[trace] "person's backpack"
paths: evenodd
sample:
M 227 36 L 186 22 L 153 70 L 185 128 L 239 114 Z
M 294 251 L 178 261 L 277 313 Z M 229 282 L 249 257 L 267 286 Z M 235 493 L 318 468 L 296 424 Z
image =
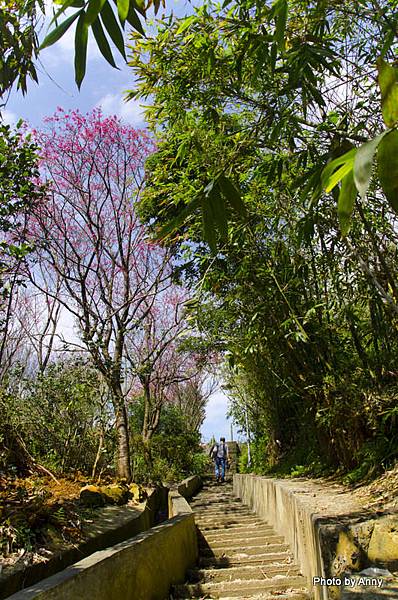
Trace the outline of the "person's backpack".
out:
M 226 445 L 223 441 L 222 443 L 216 443 L 213 447 L 211 451 L 211 455 L 212 459 L 219 458 L 226 458 L 227 456 L 227 449 Z
M 218 445 L 217 443 L 213 445 L 210 451 L 210 456 L 213 460 L 214 459 L 217 457 L 218 449 Z

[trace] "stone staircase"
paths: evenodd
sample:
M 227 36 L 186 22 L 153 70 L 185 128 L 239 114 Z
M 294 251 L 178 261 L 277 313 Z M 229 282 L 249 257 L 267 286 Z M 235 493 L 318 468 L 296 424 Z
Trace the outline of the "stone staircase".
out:
M 170 598 L 178 599 L 198 598 L 202 599 L 221 598 L 225 600 L 234 598 L 255 600 L 307 600 L 312 597 L 306 589 L 306 581 L 302 574 L 282 536 L 277 535 L 271 526 L 258 517 L 232 495 L 232 485 L 228 483 L 220 484 L 208 483 L 191 503 L 198 531 L 199 553 L 199 562 L 198 567 L 188 572 L 188 580 L 185 584 L 174 586 Z

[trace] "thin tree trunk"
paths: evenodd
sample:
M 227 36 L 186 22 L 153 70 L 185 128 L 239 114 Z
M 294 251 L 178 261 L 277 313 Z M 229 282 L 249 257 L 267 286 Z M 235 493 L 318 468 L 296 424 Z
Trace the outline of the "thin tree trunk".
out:
M 92 475 L 91 473 L 92 478 L 95 478 L 96 473 L 99 461 L 101 457 L 103 447 L 104 443 L 104 432 L 102 428 L 101 428 L 98 447 L 94 463 L 92 469 Z
M 116 425 L 117 437 L 117 477 L 121 479 L 127 479 L 127 482 L 131 480 L 130 449 L 128 423 L 128 418 L 127 411 L 122 394 L 120 392 L 115 400 Z

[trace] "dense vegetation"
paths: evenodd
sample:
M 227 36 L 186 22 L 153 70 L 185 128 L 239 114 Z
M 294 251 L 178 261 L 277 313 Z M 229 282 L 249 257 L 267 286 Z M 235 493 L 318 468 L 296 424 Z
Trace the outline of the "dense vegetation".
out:
M 208 0 L 185 18 L 163 17 L 145 38 L 140 19 L 149 7 L 137 0 L 115 3 L 89 1 L 61 4 L 41 49 L 58 41 L 74 24 L 76 84 L 84 79 L 88 33 L 91 28 L 104 59 L 115 65 L 108 38 L 123 56 L 122 30 L 127 21 L 132 28 L 130 65 L 138 83 L 129 96 L 146 100 L 148 122 L 158 141 L 94 110 L 90 115 L 58 111 L 33 138 L 1 126 L 2 194 L 1 219 L 1 468 L 60 473 L 78 470 L 94 476 L 108 470 L 128 479 L 175 478 L 198 469 L 198 433 L 204 414 L 206 369 L 219 355 L 225 359 L 224 384 L 231 397 L 231 414 L 252 441 L 252 466 L 259 471 L 277 469 L 298 472 L 341 468 L 353 481 L 393 462 L 397 455 L 397 279 L 398 81 L 396 60 L 398 21 L 396 0 L 361 0 L 353 4 L 324 0 L 226 0 L 222 5 Z M 2 6 L 1 36 L 6 40 L 0 92 L 4 103 L 14 82 L 26 93 L 26 76 L 36 77 L 34 61 L 40 51 L 36 28 L 44 7 L 39 1 Z M 62 322 L 67 312 L 74 324 L 74 340 L 64 338 Z M 170 435 L 178 441 L 171 452 Z
M 253 0 L 228 1 L 221 5 L 206 1 L 189 17 L 159 21 L 156 37 L 143 39 L 133 35 L 131 64 L 139 86 L 129 95 L 146 100 L 148 121 L 159 138 L 158 149 L 147 161 L 147 183 L 139 212 L 155 233 L 184 260 L 186 276 L 197 293 L 190 309 L 204 338 L 228 358 L 226 385 L 231 392 L 232 414 L 245 431 L 248 427 L 254 448 L 254 469 L 261 471 L 274 468 L 303 472 L 305 467 L 343 469 L 353 480 L 392 463 L 398 454 L 397 419 L 397 230 L 397 148 L 398 96 L 397 71 L 393 65 L 397 47 L 397 7 L 394 1 L 335 2 L 324 0 L 278 0 L 272 4 Z

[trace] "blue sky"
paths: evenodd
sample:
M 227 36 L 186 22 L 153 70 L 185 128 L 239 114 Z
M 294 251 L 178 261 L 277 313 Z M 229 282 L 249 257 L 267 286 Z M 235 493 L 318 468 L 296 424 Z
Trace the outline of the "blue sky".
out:
M 80 93 L 75 84 L 73 64 L 74 48 L 74 27 L 72 27 L 58 43 L 42 51 L 37 67 L 39 79 L 39 86 L 31 80 L 28 85 L 28 94 L 24 97 L 19 93 L 13 92 L 3 113 L 3 119 L 12 124 L 22 118 L 37 128 L 41 124 L 43 117 L 53 114 L 58 106 L 67 109 L 78 109 L 82 112 L 86 112 L 97 106 L 101 106 L 104 113 L 117 115 L 123 120 L 136 127 L 145 127 L 142 109 L 138 102 L 130 101 L 126 103 L 123 99 L 125 91 L 134 87 L 134 82 L 131 71 L 127 65 L 123 64 L 121 57 L 116 60 L 120 69 L 116 70 L 109 66 L 99 53 L 92 39 L 89 41 L 87 71 Z M 228 400 L 220 389 L 209 399 L 206 419 L 202 428 L 202 436 L 206 442 L 214 435 L 217 438 L 223 435 L 230 440 L 230 422 L 226 418 Z M 191 14 L 194 2 L 186 0 L 166 0 L 167 12 L 173 11 L 177 15 Z M 65 335 L 71 325 L 65 320 Z M 45 24 L 41 33 L 42 38 L 45 34 L 47 28 Z M 50 0 L 46 3 L 51 6 Z

